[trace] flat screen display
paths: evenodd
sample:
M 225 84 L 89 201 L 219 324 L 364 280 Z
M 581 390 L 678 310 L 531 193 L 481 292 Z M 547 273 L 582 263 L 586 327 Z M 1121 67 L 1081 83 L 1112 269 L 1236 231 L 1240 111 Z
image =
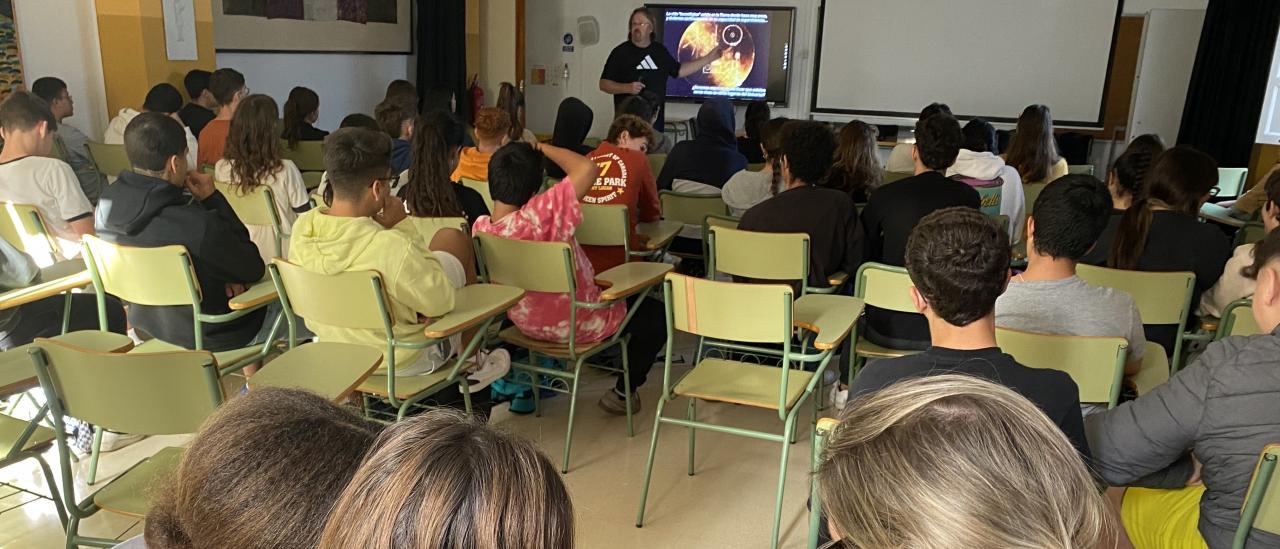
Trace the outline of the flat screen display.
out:
M 687 5 L 647 5 L 654 17 L 660 40 L 680 63 L 697 60 L 722 44 L 727 48 L 720 58 L 687 77 L 668 79 L 666 95 L 674 99 L 697 99 L 720 97 L 741 101 L 763 100 L 781 104 L 787 101 L 791 63 L 794 8 L 735 7 Z

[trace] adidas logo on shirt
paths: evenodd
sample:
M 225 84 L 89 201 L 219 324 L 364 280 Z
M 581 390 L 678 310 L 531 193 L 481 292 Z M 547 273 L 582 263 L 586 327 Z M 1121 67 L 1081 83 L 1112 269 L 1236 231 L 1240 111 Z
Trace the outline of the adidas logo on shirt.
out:
M 648 55 L 639 63 L 635 70 L 658 70 L 658 67 L 652 57 Z

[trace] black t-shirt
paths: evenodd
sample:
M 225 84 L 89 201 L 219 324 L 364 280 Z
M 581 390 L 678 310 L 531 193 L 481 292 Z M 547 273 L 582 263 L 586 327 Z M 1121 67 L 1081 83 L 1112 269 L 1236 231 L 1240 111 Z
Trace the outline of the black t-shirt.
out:
M 930 375 L 952 373 L 972 375 L 1006 386 L 1025 397 L 1042 410 L 1063 432 L 1088 463 L 1091 455 L 1084 431 L 1078 388 L 1068 374 L 1057 370 L 1029 368 L 1020 364 L 1011 356 L 994 347 L 976 350 L 958 350 L 931 346 L 923 352 L 898 358 L 875 361 L 861 371 L 852 383 L 849 393 L 850 399 L 885 388 L 899 381 Z
M 182 121 L 191 131 L 193 135 L 198 138 L 205 125 L 216 117 L 215 112 L 193 103 L 187 103 L 178 112 L 179 117 Z
M 863 252 L 862 231 L 852 199 L 844 192 L 813 186 L 804 186 L 784 191 L 751 208 L 742 217 L 738 227 L 743 230 L 780 233 L 804 232 L 810 236 L 810 265 L 809 286 L 827 288 L 829 275 L 842 270 L 851 275 L 855 273 L 862 260 Z
M 641 48 L 626 40 L 614 48 L 607 59 L 600 78 L 620 83 L 642 82 L 647 90 L 655 94 L 661 100 L 655 109 L 656 119 L 655 128 L 662 131 L 667 78 L 678 76 L 680 64 L 661 43 L 651 42 L 648 47 Z M 630 95 L 628 94 L 614 94 L 615 108 Z
M 491 213 L 479 192 L 463 185 L 458 182 L 452 185 L 458 201 L 468 222 L 472 223 L 481 216 L 487 216 Z

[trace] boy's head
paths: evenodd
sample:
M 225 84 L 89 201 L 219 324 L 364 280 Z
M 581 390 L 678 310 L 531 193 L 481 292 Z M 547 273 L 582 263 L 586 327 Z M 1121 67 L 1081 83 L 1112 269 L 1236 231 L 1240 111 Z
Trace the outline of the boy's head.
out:
M 210 75 L 208 88 L 214 99 L 220 108 L 228 109 L 233 112 L 241 99 L 248 94 L 244 76 L 236 70 L 228 68 L 223 68 L 215 71 Z
M 154 86 L 149 90 L 144 100 L 142 107 L 143 112 L 153 112 L 168 115 L 172 115 L 180 110 L 183 102 L 181 95 L 175 86 L 167 83 L 162 83 Z
M 923 108 L 919 115 L 918 120 L 922 120 L 930 117 L 936 114 L 943 114 L 952 115 L 953 113 L 947 104 L 938 102 L 934 102 Z
M 502 146 L 507 138 L 512 122 L 508 113 L 496 107 L 483 107 L 476 113 L 475 122 L 475 132 L 477 141 L 483 145 L 497 147 Z
M 621 148 L 643 152 L 647 152 L 654 138 L 654 131 L 649 122 L 637 116 L 624 114 L 616 118 L 610 127 L 607 136 L 607 141 Z
M 771 119 L 771 111 L 769 105 L 766 101 L 754 101 L 748 104 L 744 114 L 744 131 L 747 137 L 758 140 L 760 137 L 761 129 L 764 123 Z
M 780 164 L 783 181 L 788 185 L 798 182 L 809 185 L 817 185 L 825 178 L 833 160 L 837 144 L 834 134 L 825 124 L 819 122 L 795 120 L 783 125 L 781 137 L 781 155 Z
M 1280 231 L 1271 231 L 1264 239 L 1256 244 L 1253 251 L 1254 259 L 1253 264 L 1243 269 L 1241 274 L 1257 281 L 1253 298 L 1253 317 L 1264 333 L 1273 331 L 1280 323 Z
M 908 240 L 905 256 L 907 269 L 914 286 L 910 292 L 918 310 L 927 316 L 957 327 L 966 326 L 993 313 L 996 300 L 1008 283 L 1011 251 L 1008 234 L 991 219 L 974 208 L 953 207 L 936 211 L 924 217 L 912 232 Z
M 963 141 L 962 131 L 957 120 L 949 112 L 936 114 L 921 119 L 916 123 L 915 132 L 916 142 L 913 149 L 913 156 L 917 162 L 917 172 L 930 170 L 941 171 L 951 166 L 954 162 Z
M 493 200 L 518 208 L 524 205 L 540 189 L 543 182 L 542 161 L 544 156 L 528 144 L 523 142 L 512 142 L 503 146 L 492 155 L 488 164 L 489 188 Z
M 1261 211 L 1261 220 L 1267 233 L 1273 232 L 1280 224 L 1280 170 L 1275 170 L 1263 184 L 1267 199 Z
M 410 139 L 413 134 L 413 120 L 416 114 L 416 109 L 413 104 L 402 97 L 393 97 L 383 101 L 376 106 L 374 116 L 380 129 L 391 137 L 397 139 Z
M 32 83 L 31 92 L 49 104 L 50 109 L 55 118 L 60 121 L 74 115 L 74 104 L 66 83 L 61 79 L 54 77 L 42 77 Z
M 1033 252 L 1032 261 L 1036 256 L 1077 261 L 1091 250 L 1108 223 L 1113 203 L 1105 184 L 1092 176 L 1084 174 L 1072 174 L 1057 179 L 1044 188 L 1034 204 L 1032 216 L 1028 222 L 1029 248 Z
M 171 117 L 157 112 L 144 112 L 133 118 L 126 127 L 124 134 L 124 147 L 133 172 L 164 179 L 177 186 L 183 185 L 188 169 L 186 157 L 187 151 L 187 143 L 183 126 Z
M 988 152 L 995 153 L 998 148 L 998 140 L 995 128 L 983 118 L 974 118 L 964 125 L 962 130 L 963 138 L 963 148 L 973 152 Z
M 0 105 L 0 137 L 4 137 L 5 147 L 14 146 L 21 149 L 25 154 L 45 156 L 49 155 L 53 146 L 53 135 L 57 128 L 57 122 L 46 102 L 33 94 L 25 91 L 13 91 Z
M 210 103 L 214 102 L 212 95 L 209 91 L 210 80 L 212 73 L 199 69 L 195 69 L 190 71 L 185 75 L 183 83 L 188 96 L 192 102 L 203 103 Z
M 380 127 L 374 118 L 362 113 L 354 113 L 348 115 L 341 120 L 339 128 L 362 128 L 377 131 L 381 131 Z
M 619 117 L 625 115 L 632 115 L 652 123 L 654 119 L 654 103 L 647 99 L 644 91 L 641 94 L 628 96 L 619 104 L 616 110 L 615 117 Z
M 325 138 L 324 145 L 324 163 L 335 201 L 351 202 L 376 209 L 384 202 L 390 186 L 392 142 L 385 133 L 361 128 L 340 128 Z

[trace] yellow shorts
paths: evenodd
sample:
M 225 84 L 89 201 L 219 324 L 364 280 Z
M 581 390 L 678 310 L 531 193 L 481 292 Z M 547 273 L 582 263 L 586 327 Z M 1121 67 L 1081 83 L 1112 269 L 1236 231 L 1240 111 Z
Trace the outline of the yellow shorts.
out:
M 1128 488 L 1125 493 L 1121 510 L 1121 516 L 1125 531 L 1136 549 L 1208 549 L 1198 529 L 1199 505 L 1204 489 L 1202 485 L 1175 490 L 1136 488 Z

